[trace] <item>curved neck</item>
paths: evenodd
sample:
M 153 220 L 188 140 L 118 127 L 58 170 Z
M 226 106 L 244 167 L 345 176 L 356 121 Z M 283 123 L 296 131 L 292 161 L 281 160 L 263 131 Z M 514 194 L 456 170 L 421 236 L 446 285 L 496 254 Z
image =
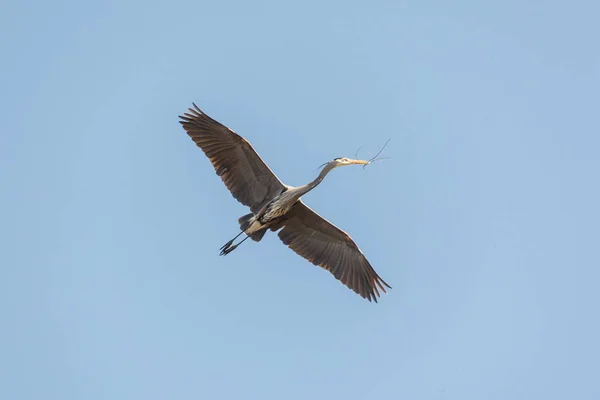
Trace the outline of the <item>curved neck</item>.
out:
M 305 185 L 297 187 L 296 190 L 298 198 L 303 195 L 307 193 L 316 187 L 324 178 L 331 170 L 335 168 L 335 165 L 327 164 L 321 171 L 315 180 Z

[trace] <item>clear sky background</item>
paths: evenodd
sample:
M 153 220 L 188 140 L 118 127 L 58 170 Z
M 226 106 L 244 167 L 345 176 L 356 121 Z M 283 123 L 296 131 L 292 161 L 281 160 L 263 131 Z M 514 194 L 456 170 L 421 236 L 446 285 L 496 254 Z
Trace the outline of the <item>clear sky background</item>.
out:
M 5 399 L 454 399 L 600 399 L 599 246 L 600 96 L 599 6 L 594 1 L 476 1 L 298 2 L 114 1 L 37 1 L 4 2 L 0 14 L 0 246 L 0 398 Z M 365 169 L 353 166 L 333 171 L 305 200 L 313 208 L 354 237 L 380 275 L 394 287 L 377 305 L 361 299 L 326 272 L 297 256 L 270 233 L 259 244 L 247 242 L 228 257 L 218 257 L 218 249 L 238 231 L 237 218 L 248 211 L 231 197 L 206 159 L 181 128 L 177 118 L 192 102 L 248 139 L 285 184 L 301 185 L 316 177 L 315 167 L 335 157 L 371 156 L 389 137 L 388 160 Z

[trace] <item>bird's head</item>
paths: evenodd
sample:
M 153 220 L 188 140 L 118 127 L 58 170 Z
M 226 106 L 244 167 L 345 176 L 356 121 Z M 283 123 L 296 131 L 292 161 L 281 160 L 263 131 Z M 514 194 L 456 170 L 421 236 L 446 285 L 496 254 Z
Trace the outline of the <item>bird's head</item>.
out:
M 367 165 L 371 164 L 372 160 L 366 161 L 368 160 L 364 160 L 352 159 L 343 157 L 339 157 L 332 160 L 323 164 L 319 168 L 324 167 L 321 174 L 325 173 L 325 174 L 334 169 L 341 166 L 356 165 L 363 165 L 363 169 Z
M 361 160 L 351 159 L 343 157 L 339 157 L 341 158 L 336 158 L 328 163 L 331 164 L 333 168 L 342 166 L 353 165 L 366 165 L 370 163 L 370 162 L 365 160 Z

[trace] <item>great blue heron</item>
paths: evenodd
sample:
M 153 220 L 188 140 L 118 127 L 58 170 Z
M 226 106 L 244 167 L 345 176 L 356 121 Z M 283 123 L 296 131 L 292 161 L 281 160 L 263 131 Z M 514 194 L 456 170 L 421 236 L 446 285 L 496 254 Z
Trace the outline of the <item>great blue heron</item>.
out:
M 318 185 L 330 171 L 337 167 L 351 165 L 368 165 L 371 161 L 359 160 L 346 158 L 337 158 L 327 163 L 314 181 L 302 186 L 294 187 L 283 184 L 259 156 L 248 141 L 230 129 L 208 116 L 193 103 L 194 108 L 189 108 L 189 113 L 179 116 L 181 124 L 191 138 L 203 151 L 210 160 L 214 168 L 234 197 L 243 204 L 249 207 L 252 212 L 239 218 L 241 232 L 221 248 L 221 255 L 227 255 L 249 237 L 256 242 L 260 241 L 267 230 L 278 231 L 278 235 L 282 242 L 298 254 L 314 264 L 327 270 L 345 285 L 364 298 L 377 302 L 377 298 L 380 294 L 378 288 L 385 292 L 384 286 L 391 288 L 374 270 L 364 255 L 349 235 L 326 220 L 304 204 L 300 198 Z M 234 246 L 233 243 L 240 235 L 246 233 L 246 237 Z

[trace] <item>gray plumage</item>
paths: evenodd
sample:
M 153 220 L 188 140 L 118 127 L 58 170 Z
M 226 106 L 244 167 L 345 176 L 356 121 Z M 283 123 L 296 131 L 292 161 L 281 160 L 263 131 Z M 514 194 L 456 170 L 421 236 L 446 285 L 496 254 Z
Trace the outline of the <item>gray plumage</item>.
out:
M 241 233 L 221 248 L 221 255 L 228 254 L 249 237 L 255 241 L 260 241 L 267 230 L 278 231 L 278 235 L 282 242 L 298 254 L 314 264 L 327 270 L 348 287 L 365 299 L 377 301 L 381 291 L 386 292 L 385 287 L 391 288 L 374 270 L 364 255 L 349 235 L 326 220 L 303 203 L 300 197 L 316 187 L 330 171 L 339 166 L 358 164 L 365 165 L 370 161 L 337 158 L 327 163 L 315 180 L 306 185 L 295 187 L 284 185 L 258 155 L 249 142 L 230 129 L 206 115 L 194 103 L 194 108 L 180 117 L 180 123 L 191 138 L 203 151 L 226 186 L 237 200 L 250 208 L 252 212 L 239 219 Z M 234 246 L 233 241 L 244 232 L 248 236 Z

